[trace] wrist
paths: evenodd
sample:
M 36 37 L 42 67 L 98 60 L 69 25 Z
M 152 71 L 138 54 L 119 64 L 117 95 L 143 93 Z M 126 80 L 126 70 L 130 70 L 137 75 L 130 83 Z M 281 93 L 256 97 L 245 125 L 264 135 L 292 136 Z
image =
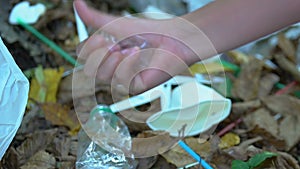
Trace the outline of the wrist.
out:
M 172 33 L 173 33 L 173 37 L 175 37 L 183 47 L 179 48 L 184 56 L 184 59 L 187 64 L 190 65 L 196 62 L 206 59 L 215 55 L 218 53 L 213 44 L 210 40 L 206 34 L 202 29 L 202 25 L 203 23 L 195 25 L 184 16 L 182 17 L 177 17 L 172 19 L 173 25 L 176 26 Z M 199 20 L 198 23 L 200 22 Z

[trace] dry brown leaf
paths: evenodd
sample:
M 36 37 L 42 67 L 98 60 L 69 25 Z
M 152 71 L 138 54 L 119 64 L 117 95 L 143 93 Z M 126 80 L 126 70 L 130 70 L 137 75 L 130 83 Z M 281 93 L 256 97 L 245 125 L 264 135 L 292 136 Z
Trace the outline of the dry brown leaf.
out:
M 252 134 L 255 135 L 259 135 L 265 139 L 263 140 L 267 142 L 265 143 L 271 144 L 277 148 L 280 149 L 284 149 L 285 147 L 285 141 L 279 135 L 278 126 L 279 128 L 279 126 L 276 120 L 270 113 L 267 109 L 263 108 L 260 108 L 254 112 L 249 114 L 245 116 L 244 121 L 244 122 L 249 129 Z
M 151 156 L 153 157 L 143 158 L 138 159 L 138 164 L 137 169 L 148 169 L 152 167 L 157 161 L 158 160 L 158 156 Z
M 240 144 L 237 146 L 232 147 L 224 150 L 224 152 L 225 152 L 230 156 L 235 159 L 238 159 L 244 161 L 248 159 L 247 150 L 248 147 L 253 144 L 259 141 L 263 140 L 263 138 L 259 136 L 259 137 L 252 138 L 244 141 Z
M 143 158 L 158 155 L 158 154 L 166 152 L 168 150 L 177 143 L 178 139 L 170 136 L 169 133 L 162 131 L 145 131 L 141 133 L 136 137 L 132 139 L 132 151 L 137 158 Z
M 231 169 L 231 164 L 234 159 L 236 159 L 231 156 L 231 153 L 227 153 L 224 151 L 216 151 L 218 152 L 214 153 L 211 160 L 212 162 L 215 166 L 214 168 L 219 169 Z
M 274 96 L 269 96 L 261 99 L 261 100 L 266 107 L 273 112 L 278 114 L 285 115 L 289 114 L 292 115 L 300 115 L 300 101 L 298 98 L 288 95 L 272 95 Z
M 278 125 L 275 119 L 266 108 L 261 108 L 256 111 L 247 115 L 243 118 L 244 120 L 244 122 L 249 129 L 252 129 L 256 127 L 257 126 L 260 128 L 266 129 L 271 135 L 276 136 L 278 133 Z
M 291 41 L 292 40 L 290 40 L 286 38 L 284 33 L 280 33 L 278 36 L 278 45 L 283 52 L 289 59 L 291 62 L 296 63 L 296 49 L 294 45 Z
M 30 158 L 31 157 L 39 151 L 46 149 L 46 148 L 54 139 L 57 133 L 57 129 L 49 129 L 51 130 L 39 131 L 27 136 L 27 138 L 16 150 L 18 154 L 18 160 L 19 166 L 21 166 L 27 162 Z
M 178 168 L 174 165 L 167 162 L 163 157 L 159 156 L 157 161 L 151 169 L 176 169 Z
M 58 128 L 58 132 L 57 135 L 47 149 L 48 151 L 52 152 L 52 153 L 55 157 L 59 157 L 63 158 L 68 157 L 70 151 L 71 139 L 68 134 L 68 132 L 66 128 L 62 127 L 60 128 Z
M 252 100 L 254 101 L 239 102 L 233 103 L 232 106 L 232 112 L 236 114 L 240 114 L 239 115 L 249 112 L 250 112 L 261 107 L 261 101 L 259 100 Z
M 67 126 L 71 131 L 74 130 L 79 130 L 80 126 L 79 122 L 78 122 L 76 114 L 71 114 L 70 107 L 66 106 L 67 105 L 62 105 L 58 103 L 46 103 L 41 105 L 46 119 L 49 121 L 54 125 Z
M 287 72 L 292 75 L 295 80 L 299 82 L 300 82 L 300 73 L 297 68 L 295 64 L 287 59 L 284 55 L 280 54 L 275 54 L 274 57 L 275 58 L 277 63 L 281 69 Z
M 232 93 L 233 97 L 243 99 L 241 100 L 248 101 L 257 98 L 259 89 L 259 82 L 263 66 L 263 62 L 255 58 L 251 57 L 248 62 L 244 64 L 241 66 L 241 70 L 237 79 L 235 79 L 233 84 Z
M 261 78 L 259 85 L 260 86 L 259 89 L 258 96 L 261 97 L 269 95 L 274 86 L 277 82 L 279 82 L 280 79 L 278 75 L 271 73 L 269 73 L 265 75 Z
M 300 124 L 300 115 L 297 116 L 293 115 L 288 115 L 280 122 L 279 129 L 279 136 L 284 139 L 286 144 L 285 149 L 287 151 L 288 151 L 296 145 L 300 140 L 300 127 L 299 122 Z
M 20 167 L 22 168 L 19 169 L 42 169 L 40 168 L 47 169 L 55 169 L 56 165 L 56 161 L 54 157 L 50 154 L 43 150 L 38 152 L 30 158 L 26 164 Z
M 178 167 L 183 167 L 189 164 L 196 162 L 189 154 L 178 145 L 177 145 L 170 150 L 162 154 L 161 155 L 169 162 L 173 164 Z M 212 145 L 211 142 L 207 141 L 207 142 L 201 144 L 199 143 L 197 138 L 191 137 L 189 137 L 183 140 L 189 145 L 189 146 L 192 149 L 202 157 L 200 158 L 206 159 L 210 157 L 213 153 L 212 149 Z
M 277 152 L 279 155 L 276 160 L 275 166 L 277 167 L 275 168 L 286 169 L 292 169 L 290 168 L 296 169 L 300 169 L 300 167 L 297 160 L 291 155 L 285 152 Z
M 262 136 L 264 139 L 280 150 L 284 150 L 288 151 L 296 145 L 300 140 L 300 132 L 299 134 L 300 126 L 298 125 L 300 122 L 300 114 L 296 112 L 293 112 L 292 106 L 288 107 L 290 105 L 299 106 L 290 100 L 296 99 L 292 97 L 288 96 L 281 95 L 283 96 L 277 96 L 269 97 L 268 101 L 264 101 L 268 107 L 272 107 L 272 109 L 276 108 L 276 107 L 281 105 L 286 108 L 278 108 L 282 115 L 281 120 L 276 120 L 274 116 L 271 116 L 271 113 L 267 109 L 263 108 L 245 116 L 244 121 L 247 126 L 253 134 Z M 282 103 L 279 103 L 281 99 Z M 287 103 L 284 102 L 289 102 L 289 104 Z M 279 105 L 276 105 L 277 102 Z M 299 102 L 299 100 L 296 101 Z M 300 109 L 295 109 L 298 110 Z

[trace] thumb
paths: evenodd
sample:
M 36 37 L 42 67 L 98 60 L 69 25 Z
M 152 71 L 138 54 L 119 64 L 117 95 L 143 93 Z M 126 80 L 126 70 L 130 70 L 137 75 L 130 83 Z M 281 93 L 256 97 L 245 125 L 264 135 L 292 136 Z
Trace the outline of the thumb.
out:
M 145 33 L 145 32 L 149 32 L 153 23 L 152 20 L 150 23 L 148 20 L 144 19 L 140 19 L 134 18 L 136 19 L 125 17 L 118 17 L 106 14 L 98 11 L 90 7 L 88 7 L 84 0 L 75 0 L 74 2 L 74 6 L 80 17 L 86 25 L 91 26 L 96 29 L 100 28 L 104 31 L 120 39 L 131 36 L 131 35 Z M 158 26 L 153 26 L 156 27 Z
M 78 14 L 84 23 L 97 29 L 114 20 L 118 18 L 116 17 L 105 14 L 94 9 L 90 7 L 88 7 L 86 3 L 82 0 L 75 0 L 74 2 L 74 6 Z

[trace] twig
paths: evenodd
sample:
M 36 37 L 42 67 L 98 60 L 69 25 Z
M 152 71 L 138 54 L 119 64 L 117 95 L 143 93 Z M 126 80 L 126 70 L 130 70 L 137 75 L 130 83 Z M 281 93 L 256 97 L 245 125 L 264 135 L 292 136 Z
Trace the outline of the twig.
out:
M 236 125 L 242 122 L 242 118 L 237 119 L 235 122 L 233 122 L 231 123 L 224 128 L 219 132 L 216 134 L 220 137 L 225 134 L 229 131 L 233 129 Z

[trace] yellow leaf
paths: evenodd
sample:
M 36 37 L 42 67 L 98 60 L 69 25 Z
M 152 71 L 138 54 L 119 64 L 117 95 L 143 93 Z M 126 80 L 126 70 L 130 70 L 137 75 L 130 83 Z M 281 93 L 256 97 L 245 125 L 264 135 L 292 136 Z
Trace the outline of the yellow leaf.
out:
M 64 71 L 63 67 L 58 68 L 60 69 L 44 69 L 43 72 L 43 81 L 38 81 L 36 77 L 34 77 L 31 81 L 31 83 L 29 97 L 30 98 L 36 101 L 41 102 L 50 102 L 55 103 L 56 101 L 56 96 L 58 88 L 62 75 Z
M 219 143 L 219 148 L 224 149 L 232 147 L 239 144 L 240 142 L 240 137 L 237 135 L 233 133 L 228 133 L 222 137 L 221 140 L 220 145 Z
M 80 125 L 77 119 L 77 118 L 76 114 L 72 114 L 70 111 L 70 107 L 56 103 L 46 103 L 42 104 L 42 109 L 44 113 L 46 119 L 52 123 L 54 125 L 66 126 L 71 130 L 70 132 L 71 134 L 75 134 L 79 131 L 80 127 Z
M 230 51 L 226 53 L 227 55 L 233 59 L 236 63 L 240 64 L 240 65 L 248 62 L 249 60 L 249 56 L 241 52 L 237 51 Z
M 210 62 L 208 63 L 203 64 L 201 63 L 196 63 L 194 64 L 189 68 L 191 73 L 193 74 L 191 75 L 194 75 L 198 73 L 201 74 L 206 74 L 222 72 L 226 71 L 230 71 L 230 69 L 228 68 L 226 68 L 221 64 L 217 62 Z

